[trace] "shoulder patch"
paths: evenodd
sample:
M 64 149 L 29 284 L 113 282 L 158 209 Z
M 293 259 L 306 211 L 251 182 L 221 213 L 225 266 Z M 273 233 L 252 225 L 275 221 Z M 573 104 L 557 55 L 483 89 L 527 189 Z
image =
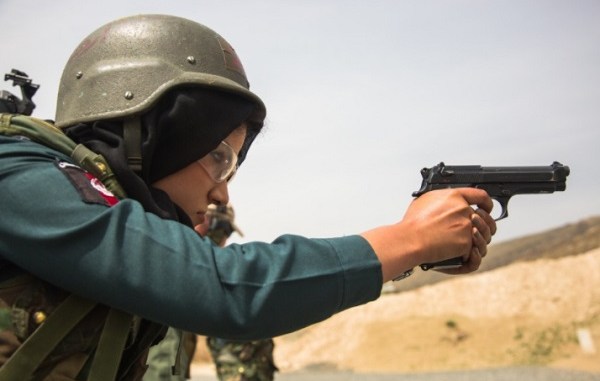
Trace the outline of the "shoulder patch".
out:
M 93 175 L 79 167 L 70 163 L 63 161 L 56 161 L 56 166 L 67 178 L 78 192 L 83 202 L 108 206 L 112 206 L 118 203 L 118 198 L 111 192 Z

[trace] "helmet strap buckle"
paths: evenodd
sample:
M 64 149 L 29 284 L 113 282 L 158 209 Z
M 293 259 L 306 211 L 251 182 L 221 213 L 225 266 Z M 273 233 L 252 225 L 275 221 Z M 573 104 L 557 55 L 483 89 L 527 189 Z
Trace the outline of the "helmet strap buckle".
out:
M 142 144 L 141 131 L 141 119 L 138 117 L 127 119 L 123 121 L 123 137 L 124 139 L 128 165 L 134 172 L 141 173 L 142 167 L 142 157 L 141 148 Z

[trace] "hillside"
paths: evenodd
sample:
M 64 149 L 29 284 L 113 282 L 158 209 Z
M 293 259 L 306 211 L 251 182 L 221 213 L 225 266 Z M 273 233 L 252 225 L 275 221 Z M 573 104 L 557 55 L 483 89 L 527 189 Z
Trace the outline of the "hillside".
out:
M 596 346 L 600 346 L 600 248 L 584 254 L 558 259 L 542 259 L 530 262 L 521 262 L 475 276 L 455 279 L 407 292 L 385 295 L 375 302 L 346 311 L 328 320 L 296 333 L 277 338 L 276 359 L 284 371 L 323 367 L 361 372 L 394 372 L 468 369 L 514 365 L 549 364 L 578 355 L 580 351 L 575 340 L 575 329 L 581 327 L 590 329 L 596 340 Z M 600 353 L 588 359 L 590 369 L 600 372 Z
M 435 272 L 419 272 L 401 283 L 416 278 L 404 291 L 384 294 L 376 301 L 341 313 L 328 320 L 291 334 L 276 338 L 275 360 L 281 371 L 288 372 L 306 369 L 344 370 L 358 372 L 411 372 L 486 368 L 516 365 L 552 365 L 600 373 L 600 216 L 545 232 L 493 246 L 483 270 L 468 276 L 431 278 L 429 284 L 419 285 L 422 277 L 437 276 Z M 582 327 L 590 331 L 596 347 L 596 354 L 584 354 L 577 341 L 576 330 Z M 211 366 L 201 345 L 196 359 L 207 368 Z
M 471 276 L 502 267 L 515 262 L 536 260 L 542 258 L 559 258 L 584 253 L 600 246 L 600 215 L 539 233 L 491 245 L 488 253 L 479 270 Z M 454 277 L 433 271 L 424 272 L 416 268 L 417 275 L 409 277 L 401 282 L 396 282 L 392 285 L 394 291 L 405 291 L 453 278 Z

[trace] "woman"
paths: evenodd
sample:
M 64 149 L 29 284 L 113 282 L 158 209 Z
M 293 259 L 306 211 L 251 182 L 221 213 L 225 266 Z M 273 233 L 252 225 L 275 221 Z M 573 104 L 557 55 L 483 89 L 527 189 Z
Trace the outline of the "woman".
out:
M 0 341 L 0 379 L 53 379 L 141 379 L 148 349 L 169 326 L 203 335 L 243 340 L 276 336 L 315 323 L 343 310 L 378 298 L 383 282 L 402 276 L 419 264 L 463 256 L 464 264 L 450 273 L 467 273 L 477 269 L 496 228 L 489 214 L 493 203 L 483 190 L 465 189 L 429 192 L 413 202 L 400 222 L 351 236 L 327 239 L 312 239 L 286 234 L 271 243 L 253 243 L 216 248 L 192 229 L 203 220 L 209 204 L 228 204 L 228 182 L 246 157 L 251 144 L 262 127 L 266 109 L 260 99 L 250 91 L 244 70 L 233 48 L 217 33 L 195 22 L 171 16 L 144 15 L 115 20 L 92 33 L 75 49 L 62 74 L 55 122 L 78 147 L 66 155 L 55 143 L 39 140 L 39 132 L 54 130 L 40 121 L 10 116 L 2 116 L 3 131 L 18 131 L 11 136 L 0 136 L 0 206 L 3 216 L 0 222 L 0 252 L 3 282 L 0 286 L 0 312 L 6 317 Z M 92 169 L 112 169 L 99 182 Z

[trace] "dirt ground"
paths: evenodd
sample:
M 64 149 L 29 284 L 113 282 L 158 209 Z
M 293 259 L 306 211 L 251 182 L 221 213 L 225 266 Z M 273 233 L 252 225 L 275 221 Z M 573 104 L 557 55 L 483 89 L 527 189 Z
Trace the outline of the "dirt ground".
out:
M 517 263 L 492 271 L 456 278 L 408 292 L 384 295 L 374 302 L 341 313 L 328 320 L 291 334 L 276 338 L 275 360 L 282 372 L 289 372 L 302 369 L 349 370 L 356 372 L 412 372 L 475 369 L 520 365 L 546 365 L 600 373 L 600 248 L 584 254 L 557 259 L 544 259 L 533 262 Z M 211 363 L 201 339 L 195 361 L 197 365 Z M 591 335 L 593 348 L 582 346 L 578 339 L 577 330 L 584 330 Z

